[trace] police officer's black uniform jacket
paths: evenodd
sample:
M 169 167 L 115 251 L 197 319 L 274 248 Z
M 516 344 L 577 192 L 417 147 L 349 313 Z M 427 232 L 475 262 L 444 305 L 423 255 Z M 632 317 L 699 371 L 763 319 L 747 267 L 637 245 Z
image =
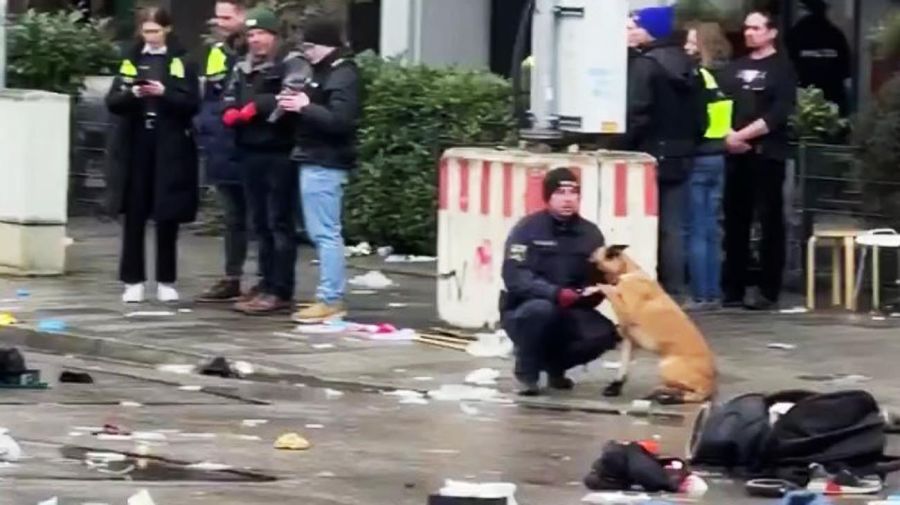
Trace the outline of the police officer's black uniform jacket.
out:
M 501 312 L 513 310 L 526 301 L 533 299 L 543 299 L 555 303 L 561 289 L 568 288 L 577 290 L 598 283 L 601 279 L 596 267 L 589 260 L 594 251 L 605 244 L 604 236 L 595 224 L 577 215 L 565 220 L 556 219 L 549 211 L 545 210 L 524 217 L 512 230 L 506 243 L 502 274 L 506 290 L 501 296 L 500 307 Z M 584 299 L 579 305 L 595 307 L 602 300 L 602 296 Z

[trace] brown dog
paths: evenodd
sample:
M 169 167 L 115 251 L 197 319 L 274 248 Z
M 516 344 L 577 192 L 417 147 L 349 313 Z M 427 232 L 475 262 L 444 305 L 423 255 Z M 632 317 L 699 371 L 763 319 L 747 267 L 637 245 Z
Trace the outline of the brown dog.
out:
M 657 354 L 661 357 L 659 368 L 663 384 L 648 399 L 671 404 L 704 402 L 715 393 L 717 375 L 713 355 L 699 329 L 676 303 L 667 295 L 658 282 L 649 276 L 631 259 L 623 251 L 628 247 L 614 245 L 598 249 L 591 259 L 603 274 L 606 283 L 589 289 L 604 292 L 619 320 L 620 332 L 623 338 L 622 363 L 616 381 L 610 384 L 604 392 L 605 396 L 619 396 L 626 379 L 634 345 Z

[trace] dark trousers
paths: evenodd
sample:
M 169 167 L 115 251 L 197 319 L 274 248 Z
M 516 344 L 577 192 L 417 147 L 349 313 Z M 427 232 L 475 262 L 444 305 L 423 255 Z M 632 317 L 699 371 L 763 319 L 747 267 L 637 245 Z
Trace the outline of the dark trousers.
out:
M 224 231 L 225 273 L 228 278 L 238 279 L 242 277 L 248 249 L 248 211 L 244 186 L 240 184 L 221 184 L 216 186 L 217 195 L 224 214 Z
M 589 308 L 562 309 L 550 301 L 535 299 L 523 303 L 518 307 L 503 314 L 502 325 L 516 346 L 516 357 L 515 376 L 524 381 L 537 381 L 542 370 L 551 375 L 562 375 L 567 370 L 576 366 L 586 364 L 598 358 L 602 353 L 615 347 L 617 340 L 617 334 L 614 324 L 598 312 Z
M 689 186 L 688 179 L 670 180 L 662 178 L 658 180 L 659 203 L 658 248 L 658 276 L 662 285 L 668 294 L 675 296 L 681 295 L 686 291 L 685 280 L 686 263 L 685 256 L 685 236 Z M 689 165 L 692 159 L 679 159 L 660 160 L 659 172 L 674 171 L 683 172 L 690 169 Z M 678 167 L 666 165 L 680 165 Z
M 126 182 L 126 202 L 124 212 L 122 244 L 120 260 L 120 281 L 129 284 L 143 283 L 147 280 L 145 262 L 145 243 L 146 225 L 153 213 L 155 202 L 155 181 L 157 137 L 154 129 L 140 128 L 135 132 L 132 161 Z M 161 283 L 174 283 L 177 278 L 177 242 L 179 227 L 177 222 L 164 221 L 156 223 L 156 280 Z
M 296 230 L 295 228 L 297 208 L 297 170 L 295 165 L 291 162 L 287 153 L 243 151 L 241 158 L 241 166 L 245 179 L 247 201 L 250 208 L 259 248 L 258 257 L 259 273 L 262 278 L 260 289 L 264 292 L 286 300 L 292 300 L 295 286 L 295 267 L 297 255 Z
M 761 270 L 758 285 L 762 296 L 771 301 L 778 301 L 782 284 L 782 274 L 785 263 L 786 245 L 783 191 L 786 169 L 784 161 L 768 159 L 755 154 L 728 156 L 727 162 L 725 188 L 723 203 L 725 222 L 725 260 L 723 270 L 724 295 L 727 300 L 738 300 L 743 299 L 748 281 L 748 268 L 750 261 L 750 238 L 754 214 L 758 215 L 762 232 L 759 254 Z

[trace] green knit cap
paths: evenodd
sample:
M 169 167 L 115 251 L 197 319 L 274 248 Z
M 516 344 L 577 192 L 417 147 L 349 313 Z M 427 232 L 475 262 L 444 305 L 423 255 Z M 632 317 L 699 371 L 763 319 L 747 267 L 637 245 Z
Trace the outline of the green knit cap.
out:
M 278 34 L 279 30 L 279 22 L 277 17 L 272 10 L 262 7 L 258 7 L 248 11 L 245 23 L 246 30 L 256 29 L 260 29 L 268 31 L 274 34 Z

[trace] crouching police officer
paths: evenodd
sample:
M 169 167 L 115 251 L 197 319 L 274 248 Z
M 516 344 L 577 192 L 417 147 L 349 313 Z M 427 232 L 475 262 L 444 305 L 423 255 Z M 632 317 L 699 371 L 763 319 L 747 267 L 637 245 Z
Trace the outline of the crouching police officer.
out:
M 506 289 L 500 296 L 501 324 L 515 344 L 516 352 L 515 376 L 521 385 L 520 395 L 533 396 L 540 394 L 538 383 L 541 371 L 546 371 L 550 388 L 568 390 L 575 385 L 565 374 L 568 369 L 591 362 L 604 352 L 615 347 L 618 338 L 614 324 L 594 309 L 603 299 L 596 295 L 582 296 L 580 291 L 600 280 L 595 278 L 596 269 L 590 262 L 590 255 L 604 244 L 604 238 L 597 226 L 579 216 L 580 190 L 576 176 L 567 168 L 556 168 L 545 176 L 542 193 L 548 209 L 526 216 L 514 227 L 507 241 L 502 273 Z

